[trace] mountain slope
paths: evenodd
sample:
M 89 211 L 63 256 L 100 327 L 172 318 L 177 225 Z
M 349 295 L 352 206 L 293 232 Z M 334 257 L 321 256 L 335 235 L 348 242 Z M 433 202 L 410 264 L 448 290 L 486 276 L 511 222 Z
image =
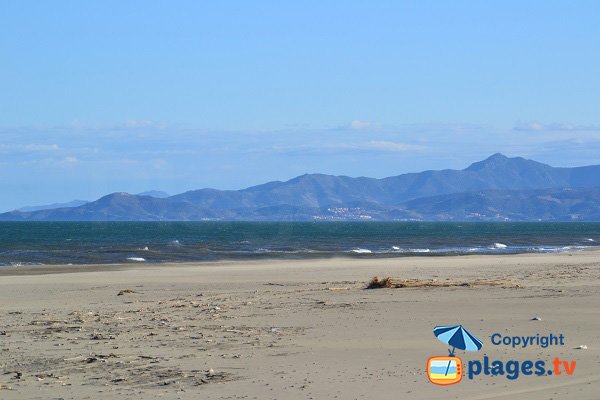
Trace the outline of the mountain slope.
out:
M 496 154 L 461 170 L 426 171 L 379 179 L 362 177 L 356 178 L 318 174 L 303 175 L 284 182 L 276 181 L 236 191 L 232 190 L 200 189 L 165 198 L 115 193 L 78 207 L 28 212 L 16 211 L 0 215 L 0 220 L 192 220 L 212 219 L 233 220 L 309 220 L 316 216 L 326 219 L 443 219 L 468 218 L 472 214 L 491 215 L 492 209 L 502 216 L 506 210 L 511 210 L 511 218 L 528 220 L 532 218 L 564 218 L 568 207 L 547 207 L 529 192 L 536 190 L 578 188 L 571 195 L 588 199 L 584 208 L 594 215 L 595 191 L 587 189 L 600 187 L 600 166 L 569 168 L 555 168 L 548 165 L 518 157 L 510 158 Z M 570 207 L 575 207 L 576 200 L 563 197 Z M 502 201 L 500 196 L 508 196 L 512 201 Z M 477 197 L 477 193 L 485 193 L 485 197 Z M 542 214 L 538 207 L 548 210 Z M 551 190 L 549 196 L 558 195 Z M 529 203 L 529 212 L 525 207 Z
M 88 201 L 80 200 L 74 200 L 64 203 L 55 203 L 46 205 L 34 206 L 28 206 L 19 208 L 18 211 L 27 212 L 43 210 L 52 209 L 62 208 L 77 207 L 88 203 Z
M 148 196 L 133 195 L 126 193 L 114 193 L 76 208 L 63 208 L 25 213 L 16 211 L 0 214 L 0 220 L 10 220 L 73 221 L 132 221 L 137 220 L 141 221 L 178 220 L 195 220 L 211 214 L 211 210 L 203 210 L 185 203 L 180 203 L 165 199 L 161 199 Z
M 492 221 L 501 221 L 505 220 L 518 221 L 600 221 L 600 187 L 590 188 L 540 189 L 532 191 L 525 190 L 517 191 L 495 190 L 434 196 L 410 201 L 402 204 L 403 208 L 412 212 L 414 217 L 425 220 Z
M 380 179 L 362 177 L 358 178 L 317 174 L 302 175 L 286 182 L 273 182 L 237 191 L 220 191 L 212 189 L 205 189 L 187 192 L 171 197 L 181 201 L 190 202 L 197 205 L 227 209 L 237 206 L 246 207 L 263 207 L 287 204 L 303 207 L 341 206 L 353 202 L 371 202 L 383 205 L 393 205 L 416 198 L 436 195 L 495 189 L 537 189 L 563 187 L 587 187 L 600 186 L 600 166 L 573 168 L 556 168 L 540 163 L 518 157 L 509 158 L 500 154 L 495 154 L 487 159 L 473 164 L 464 170 L 445 170 L 406 174 Z

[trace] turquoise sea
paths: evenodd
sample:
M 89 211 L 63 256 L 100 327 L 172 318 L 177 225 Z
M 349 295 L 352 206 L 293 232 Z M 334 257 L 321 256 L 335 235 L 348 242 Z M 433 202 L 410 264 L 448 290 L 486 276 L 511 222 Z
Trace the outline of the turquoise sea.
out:
M 0 226 L 0 267 L 42 264 L 140 263 L 207 261 L 230 259 L 309 258 L 341 256 L 356 257 L 447 256 L 470 254 L 501 254 L 579 251 L 600 246 L 600 223 L 471 223 L 367 222 L 296 223 L 216 222 L 2 222 Z

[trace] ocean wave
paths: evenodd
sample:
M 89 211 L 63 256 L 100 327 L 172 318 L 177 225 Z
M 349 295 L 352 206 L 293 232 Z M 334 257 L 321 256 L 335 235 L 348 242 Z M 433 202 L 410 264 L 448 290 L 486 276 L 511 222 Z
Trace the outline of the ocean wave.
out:
M 145 262 L 146 260 L 145 258 L 139 257 L 128 257 L 127 259 L 128 261 L 141 262 Z
M 592 248 L 592 246 L 572 245 L 574 246 L 564 246 L 559 249 L 566 251 L 573 250 L 586 250 L 584 249 Z
M 427 253 L 431 252 L 431 249 L 427 248 L 401 248 L 397 246 L 392 246 L 392 253 Z
M 236 251 L 232 251 L 220 252 L 225 254 L 229 253 L 246 254 L 254 253 L 255 254 L 267 253 L 280 254 L 293 254 L 316 253 L 328 253 L 322 251 L 311 249 L 304 249 L 288 250 L 272 249 L 262 248 L 258 248 L 257 250 L 251 251 L 240 250 Z
M 368 249 L 359 248 L 351 250 L 351 252 L 359 254 L 368 254 L 372 253 L 372 251 Z
M 8 262 L 6 263 L 0 262 L 0 267 L 11 267 L 15 268 L 27 266 L 31 266 L 44 265 L 43 263 L 37 262 L 24 262 L 18 261 L 20 262 Z
M 494 243 L 491 247 L 495 249 L 506 249 L 508 246 L 506 244 L 500 243 Z
M 530 247 L 523 249 L 523 252 L 528 253 L 534 252 L 535 253 L 540 253 L 538 252 L 544 253 L 559 252 L 561 248 L 555 247 L 554 247 L 534 246 L 536 247 Z
M 524 248 L 525 252 L 531 252 L 552 253 L 556 253 L 576 251 L 581 251 L 594 247 L 592 246 L 569 245 L 571 246 L 541 246 L 529 247 L 525 249 Z

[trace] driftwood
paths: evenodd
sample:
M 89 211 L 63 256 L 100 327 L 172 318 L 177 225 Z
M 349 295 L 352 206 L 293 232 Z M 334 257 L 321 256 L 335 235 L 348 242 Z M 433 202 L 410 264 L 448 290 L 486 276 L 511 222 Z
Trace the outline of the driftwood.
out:
M 426 279 L 400 279 L 388 277 L 381 279 L 373 277 L 365 289 L 392 288 L 411 288 L 434 287 L 475 287 L 486 286 L 508 288 L 518 288 L 523 287 L 518 283 L 508 279 L 484 279 L 464 280 L 460 281 L 447 279 L 448 280 Z

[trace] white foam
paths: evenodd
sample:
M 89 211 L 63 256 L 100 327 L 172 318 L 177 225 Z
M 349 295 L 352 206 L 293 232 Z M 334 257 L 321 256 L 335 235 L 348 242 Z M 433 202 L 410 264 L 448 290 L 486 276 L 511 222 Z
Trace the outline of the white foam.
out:
M 492 247 L 496 249 L 503 249 L 509 247 L 505 244 L 501 243 L 494 243 L 494 245 Z
M 590 242 L 595 242 L 595 240 L 591 238 L 587 238 L 583 240 Z
M 551 247 L 537 247 L 532 249 L 541 252 L 559 252 L 560 250 L 559 248 Z
M 410 248 L 406 249 L 396 246 L 392 246 L 392 249 L 395 251 L 403 253 L 428 253 L 432 251 L 428 248 Z
M 352 252 L 360 254 L 367 254 L 372 253 L 372 251 L 367 249 L 357 248 L 359 249 L 353 249 Z
M 590 246 L 564 246 L 559 249 L 560 250 L 564 251 L 575 250 L 582 250 L 590 248 Z
M 18 267 L 28 266 L 37 265 L 44 265 L 43 263 L 29 262 L 9 262 L 8 266 L 17 268 Z M 0 264 L 2 266 L 4 266 L 4 264 Z
M 146 260 L 144 258 L 140 257 L 129 257 L 126 259 L 130 261 L 141 262 L 145 262 Z
M 145 247 L 140 250 L 146 251 L 150 251 L 149 250 L 148 246 L 145 246 Z

